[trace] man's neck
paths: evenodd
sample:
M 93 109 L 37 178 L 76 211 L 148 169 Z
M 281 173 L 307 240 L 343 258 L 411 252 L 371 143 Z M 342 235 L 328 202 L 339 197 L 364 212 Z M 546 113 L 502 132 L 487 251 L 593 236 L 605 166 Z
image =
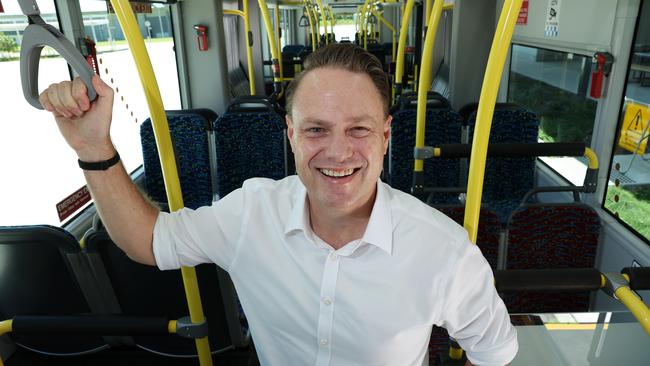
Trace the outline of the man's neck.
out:
M 325 207 L 321 207 L 310 202 L 309 207 L 310 220 L 312 231 L 320 238 L 335 249 L 339 249 L 351 241 L 362 238 L 368 224 L 374 204 L 376 193 L 368 202 L 361 207 L 351 211 L 342 211 Z

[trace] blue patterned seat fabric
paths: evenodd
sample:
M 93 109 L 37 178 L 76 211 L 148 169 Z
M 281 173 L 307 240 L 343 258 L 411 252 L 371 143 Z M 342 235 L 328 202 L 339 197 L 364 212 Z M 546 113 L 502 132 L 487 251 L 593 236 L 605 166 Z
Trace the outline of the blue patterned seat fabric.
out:
M 414 163 L 413 150 L 415 145 L 416 125 L 416 109 L 402 109 L 393 113 L 391 132 L 391 141 L 389 158 L 391 167 L 389 174 L 389 184 L 394 188 L 410 193 L 412 184 Z M 461 118 L 457 113 L 449 108 L 428 108 L 426 116 L 425 146 L 435 146 L 447 143 L 461 143 Z M 449 159 L 436 158 L 424 160 L 424 181 L 425 187 L 459 187 L 459 181 L 460 163 L 459 159 Z M 438 204 L 447 203 L 451 204 L 458 203 L 458 194 L 448 193 L 434 193 L 431 203 Z M 418 197 L 426 200 L 426 197 Z
M 483 201 L 490 208 L 497 212 L 502 223 L 506 223 L 510 215 L 520 204 L 525 194 L 535 186 L 535 158 L 488 158 L 486 164 L 483 193 Z M 489 143 L 536 143 L 538 139 L 539 119 L 535 113 L 508 105 L 502 106 L 498 105 L 494 113 Z M 470 115 L 468 122 L 470 142 L 473 136 L 476 119 L 476 112 Z
M 508 244 L 507 269 L 594 268 L 600 230 L 600 219 L 595 210 L 588 205 L 571 203 L 573 204 L 536 204 L 519 207 L 512 215 L 508 224 Z M 589 293 L 545 293 L 522 292 L 520 293 L 506 294 L 503 298 L 510 313 L 565 312 L 580 312 L 589 310 Z
M 201 206 L 211 205 L 213 197 L 208 136 L 208 131 L 212 122 L 206 115 L 211 115 L 190 111 L 167 111 L 167 117 L 175 153 L 181 188 L 185 207 L 196 209 Z M 167 205 L 167 198 L 157 149 L 150 119 L 146 119 L 142 124 L 140 129 L 145 175 L 145 184 L 147 192 L 153 200 L 163 206 Z M 209 111 L 215 117 L 214 112 Z
M 223 197 L 235 189 L 240 188 L 245 180 L 255 177 L 262 177 L 274 179 L 283 179 L 286 175 L 285 153 L 286 149 L 285 124 L 280 114 L 270 111 L 245 111 L 225 112 L 215 123 L 217 170 L 217 192 L 219 197 Z

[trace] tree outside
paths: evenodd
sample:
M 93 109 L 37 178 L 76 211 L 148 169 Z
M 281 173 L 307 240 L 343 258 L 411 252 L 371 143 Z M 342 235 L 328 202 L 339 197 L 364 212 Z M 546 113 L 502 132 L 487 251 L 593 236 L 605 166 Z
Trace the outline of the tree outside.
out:
M 3 34 L 0 34 L 0 62 L 9 59 L 17 57 L 12 54 L 18 51 L 19 48 L 17 44 L 14 39 Z

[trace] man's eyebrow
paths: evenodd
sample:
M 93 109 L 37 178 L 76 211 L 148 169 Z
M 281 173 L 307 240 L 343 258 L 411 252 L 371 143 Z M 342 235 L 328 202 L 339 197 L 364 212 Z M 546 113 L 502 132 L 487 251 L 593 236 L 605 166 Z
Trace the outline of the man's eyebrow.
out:
M 355 122 L 360 122 L 367 121 L 369 120 L 374 121 L 375 119 L 372 115 L 368 114 L 361 114 L 363 115 L 356 116 L 352 118 L 352 121 Z
M 305 125 L 306 124 L 321 126 L 328 126 L 332 125 L 332 123 L 322 119 L 316 118 L 309 118 L 309 117 L 304 120 Z

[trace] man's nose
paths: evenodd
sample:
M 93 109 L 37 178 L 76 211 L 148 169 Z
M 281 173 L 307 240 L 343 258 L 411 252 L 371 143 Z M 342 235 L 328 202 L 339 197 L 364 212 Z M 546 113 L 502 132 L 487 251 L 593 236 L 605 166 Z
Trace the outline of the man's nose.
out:
M 342 162 L 346 160 L 352 156 L 354 152 L 353 147 L 354 146 L 350 136 L 344 133 L 334 133 L 327 147 L 327 157 L 337 162 Z

